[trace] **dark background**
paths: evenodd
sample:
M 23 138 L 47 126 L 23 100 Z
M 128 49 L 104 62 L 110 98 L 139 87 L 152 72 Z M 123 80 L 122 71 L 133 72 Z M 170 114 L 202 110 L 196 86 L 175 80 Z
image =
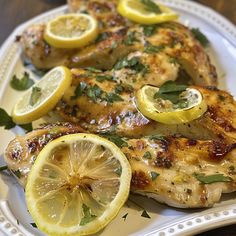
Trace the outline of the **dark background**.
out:
M 18 25 L 24 22 L 37 15 L 46 11 L 62 5 L 66 3 L 66 0 L 0 0 L 0 46 L 4 41 L 14 29 Z M 236 0 L 196 0 L 195 2 L 201 3 L 214 9 L 219 12 L 235 24 L 236 24 Z M 236 225 L 233 225 L 206 232 L 198 235 L 199 236 L 236 236 Z M 178 1 L 184 1 L 180 0 Z

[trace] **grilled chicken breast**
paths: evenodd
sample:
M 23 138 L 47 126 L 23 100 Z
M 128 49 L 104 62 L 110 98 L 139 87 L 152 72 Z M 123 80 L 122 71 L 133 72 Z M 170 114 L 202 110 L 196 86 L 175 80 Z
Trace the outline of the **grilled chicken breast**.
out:
M 174 207 L 186 208 L 209 207 L 220 200 L 221 194 L 236 191 L 236 171 L 235 173 L 236 162 L 235 158 L 236 152 L 236 143 L 230 144 L 231 145 L 216 141 L 202 141 L 190 139 L 173 137 L 174 136 L 164 137 L 158 135 L 134 139 L 121 138 L 113 135 L 104 136 L 119 145 L 129 161 L 132 169 L 131 191 L 150 197 Z M 21 184 L 24 186 L 29 172 L 38 154 L 45 145 L 52 140 L 62 135 L 72 133 L 80 132 L 81 128 L 71 125 L 60 125 L 47 126 L 29 133 L 24 136 L 19 136 L 10 143 L 5 154 L 5 159 L 9 168 L 19 179 Z
M 86 12 L 96 18 L 100 23 L 100 34 L 94 43 L 81 49 L 61 49 L 55 48 L 47 44 L 43 38 L 45 25 L 33 25 L 24 31 L 20 40 L 25 54 L 37 68 L 44 69 L 48 69 L 60 65 L 64 65 L 73 68 L 78 68 L 93 67 L 105 70 L 111 70 L 117 61 L 126 57 L 130 57 L 130 53 L 136 52 L 142 55 L 144 52 L 157 55 L 161 54 L 166 56 L 161 58 L 166 61 L 166 59 L 176 63 L 188 73 L 192 78 L 195 84 L 199 85 L 214 86 L 217 84 L 217 76 L 215 68 L 211 63 L 209 58 L 201 45 L 193 36 L 190 30 L 186 27 L 176 22 L 172 22 L 151 26 L 143 26 L 135 24 L 120 16 L 116 10 L 116 1 L 92 0 L 88 1 L 79 0 L 77 1 L 69 1 L 71 10 Z M 157 70 L 159 64 L 156 62 Z

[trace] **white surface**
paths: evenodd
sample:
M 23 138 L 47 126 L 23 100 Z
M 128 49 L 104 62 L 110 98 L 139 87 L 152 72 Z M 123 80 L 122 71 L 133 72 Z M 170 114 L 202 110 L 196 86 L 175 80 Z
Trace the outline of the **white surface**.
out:
M 114 221 L 103 231 L 97 235 L 102 236 L 149 235 L 158 235 L 162 236 L 167 235 L 192 235 L 198 232 L 229 224 L 236 223 L 236 194 L 229 194 L 224 196 L 221 202 L 211 209 L 203 210 L 187 210 L 175 209 L 155 202 L 146 198 L 134 196 L 149 213 L 152 219 L 141 218 L 141 211 L 136 209 L 133 205 L 124 207 Z M 212 60 L 217 67 L 220 80 L 220 87 L 229 91 L 236 97 L 236 81 L 234 77 L 236 76 L 236 30 L 234 25 L 230 23 L 221 16 L 209 9 L 201 6 L 193 2 L 182 0 L 162 0 L 163 3 L 171 7 L 181 15 L 181 21 L 188 26 L 200 28 L 207 36 L 210 40 L 212 45 L 209 51 Z M 21 51 L 18 45 L 14 42 L 15 36 L 19 34 L 28 26 L 34 23 L 45 22 L 57 15 L 63 14 L 67 8 L 61 7 L 52 11 L 39 16 L 20 26 L 16 29 L 4 44 L 0 50 L 0 106 L 6 109 L 9 113 L 20 94 L 11 89 L 8 85 L 9 81 L 13 74 L 21 74 L 24 70 L 21 60 Z M 1 175 L 2 178 L 9 187 L 7 202 L 3 201 L 0 205 L 0 235 L 15 235 L 19 236 L 44 235 L 32 227 L 29 223 L 33 222 L 26 208 L 23 190 L 12 176 Z M 0 152 L 2 156 L 9 141 L 17 134 L 23 131 L 16 128 L 10 131 L 0 129 Z M 7 190 L 2 187 L 0 190 L 0 196 Z M 125 222 L 122 218 L 125 213 L 129 213 Z

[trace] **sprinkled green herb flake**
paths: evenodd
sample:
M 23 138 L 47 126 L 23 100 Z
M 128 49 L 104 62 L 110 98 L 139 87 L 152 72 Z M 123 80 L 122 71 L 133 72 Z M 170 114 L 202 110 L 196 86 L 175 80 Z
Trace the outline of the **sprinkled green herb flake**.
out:
M 203 47 L 207 47 L 210 43 L 207 37 L 201 32 L 199 28 L 192 28 L 191 31 L 195 38 L 196 39 L 201 43 Z
M 152 171 L 150 172 L 152 181 L 156 180 L 157 178 L 160 174 L 156 172 Z
M 120 165 L 117 169 L 116 168 L 114 172 L 119 176 L 121 176 L 122 172 L 122 169 Z
M 0 108 L 0 126 L 2 126 L 6 129 L 10 129 L 14 127 L 15 127 L 16 124 L 13 122 L 12 117 L 8 115 L 8 114 L 4 109 Z
M 144 153 L 143 158 L 150 159 L 152 159 L 152 156 L 150 152 L 148 151 Z
M 165 136 L 161 135 L 152 135 L 147 137 L 151 140 L 157 140 L 166 141 L 166 140 Z
M 124 219 L 124 220 L 125 222 L 128 215 L 128 213 L 126 213 L 126 214 L 121 217 Z
M 128 144 L 124 139 L 117 135 L 109 134 L 105 134 L 101 135 L 105 138 L 106 138 L 110 141 L 117 145 L 119 148 L 124 147 L 128 147 Z
M 84 216 L 81 221 L 80 224 L 82 226 L 87 224 L 94 220 L 97 216 L 92 214 L 91 209 L 87 206 L 84 204 L 82 205 Z
M 34 83 L 35 82 L 31 79 L 30 78 L 29 74 L 26 72 L 24 72 L 24 76 L 23 74 L 22 78 L 17 78 L 17 77 L 15 74 L 12 78 L 10 82 L 11 87 L 16 90 L 19 91 L 23 91 L 29 89 Z
M 30 105 L 33 106 L 37 103 L 42 95 L 42 93 L 41 88 L 35 86 L 35 87 L 32 88 L 32 90 L 30 98 Z
M 148 214 L 146 210 L 143 210 L 142 214 L 140 215 L 145 218 L 149 218 L 150 219 L 151 218 L 149 214 Z
M 111 35 L 107 32 L 102 32 L 104 33 L 99 34 L 96 40 L 96 42 L 100 42 L 105 40 L 109 38 L 110 36 Z
M 102 90 L 96 85 L 92 86 L 94 87 L 89 87 L 87 90 L 87 95 L 93 102 L 97 102 L 95 101 L 99 98 L 101 98 Z
M 119 102 L 120 101 L 124 101 L 123 98 L 118 95 L 119 94 L 113 93 L 107 93 L 105 98 L 108 103 Z
M 157 14 L 161 14 L 162 12 L 160 8 L 156 3 L 151 0 L 140 0 L 143 5 L 145 5 L 145 10 L 149 12 L 152 12 Z
M 14 171 L 12 171 L 14 175 L 18 177 L 19 178 L 21 178 L 21 172 L 18 170 Z
M 37 225 L 34 223 L 30 223 L 32 227 L 33 226 L 35 228 L 37 228 Z
M 210 184 L 218 182 L 231 182 L 232 180 L 232 178 L 228 176 L 224 176 L 223 174 L 218 174 L 208 175 L 208 176 L 203 173 L 194 173 L 193 176 L 199 181 L 203 184 Z
M 128 34 L 124 41 L 124 44 L 128 46 L 134 45 L 133 44 L 133 43 L 138 41 L 136 37 L 135 36 L 135 32 L 128 32 Z
M 88 67 L 85 69 L 91 72 L 97 73 L 102 72 L 102 71 L 93 67 Z
M 8 166 L 1 166 L 0 169 L 0 171 L 3 171 L 8 169 Z
M 97 74 L 96 79 L 98 82 L 103 82 L 107 80 L 108 81 L 114 81 L 114 77 L 110 75 L 98 75 Z
M 149 44 L 145 47 L 144 52 L 150 54 L 154 53 L 158 53 L 162 51 L 165 47 L 164 45 L 155 46 L 150 44 Z
M 145 36 L 149 37 L 153 35 L 156 31 L 157 27 L 156 25 L 144 25 L 143 28 L 143 32 Z
M 87 89 L 87 84 L 84 82 L 80 82 L 80 83 L 76 88 L 74 93 L 74 97 L 73 95 L 72 99 L 75 99 L 83 95 L 85 91 L 86 87 Z

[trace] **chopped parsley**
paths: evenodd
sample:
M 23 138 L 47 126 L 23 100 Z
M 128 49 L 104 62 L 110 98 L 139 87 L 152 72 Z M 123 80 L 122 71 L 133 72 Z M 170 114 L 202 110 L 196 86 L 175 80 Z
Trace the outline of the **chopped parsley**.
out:
M 10 129 L 15 127 L 16 125 L 11 116 L 9 116 L 7 112 L 4 109 L 0 108 L 0 126 L 4 127 L 4 129 Z M 30 123 L 28 124 L 20 125 L 20 127 L 21 127 L 27 131 L 32 131 L 32 124 Z
M 147 137 L 151 140 L 157 140 L 166 141 L 165 137 L 162 135 L 156 134 L 158 135 L 152 135 Z
M 29 223 L 35 228 L 37 228 L 37 225 L 34 223 Z
M 231 182 L 232 180 L 232 178 L 228 176 L 224 176 L 223 174 L 218 174 L 208 175 L 208 176 L 203 173 L 194 173 L 193 176 L 199 181 L 204 184 L 210 184 L 218 182 Z
M 126 147 L 128 147 L 128 144 L 124 139 L 117 135 L 111 134 L 102 134 L 103 137 L 108 139 L 110 141 L 117 145 L 119 148 Z
M 152 181 L 156 180 L 156 179 L 160 174 L 156 172 L 152 171 L 150 172 Z
M 134 91 L 134 87 L 133 89 L 132 85 L 126 84 L 117 84 L 115 87 L 115 91 L 117 94 L 121 94 L 123 92 L 133 92 Z
M 199 28 L 192 28 L 191 31 L 193 35 L 195 38 L 196 39 L 200 42 L 203 47 L 207 47 L 210 43 L 207 37 L 201 32 Z
M 119 61 L 117 63 L 114 68 L 115 70 L 119 70 L 123 68 L 127 68 L 132 70 L 136 70 L 134 71 L 139 72 L 145 74 L 148 70 L 147 66 L 143 65 L 140 61 L 140 58 L 138 57 L 134 57 L 130 59 L 128 59 L 126 58 Z
M 3 171 L 8 169 L 8 166 L 1 166 L 0 169 L 0 171 Z
M 81 226 L 85 225 L 90 222 L 94 220 L 97 216 L 92 214 L 91 209 L 87 206 L 84 204 L 82 205 L 84 216 L 81 221 L 80 224 Z
M 149 37 L 153 35 L 156 31 L 157 27 L 156 25 L 144 25 L 143 28 L 143 32 L 145 36 Z
M 122 172 L 122 169 L 120 165 L 118 168 L 116 168 L 114 172 L 119 176 L 121 176 Z
M 150 54 L 154 53 L 158 53 L 162 51 L 163 50 L 165 46 L 163 45 L 155 46 L 151 44 L 147 44 L 149 45 L 145 46 L 144 52 Z
M 172 81 L 168 81 L 162 85 L 159 90 L 154 96 L 155 99 L 160 98 L 164 100 L 168 100 L 172 102 L 174 104 L 178 104 L 180 108 L 188 107 L 187 106 L 188 104 L 185 98 L 181 100 L 180 95 L 182 92 L 186 91 L 187 87 L 186 85 L 178 85 L 174 82 Z
M 124 219 L 124 220 L 125 222 L 128 215 L 128 213 L 126 213 L 126 214 L 121 217 Z
M 17 171 L 12 171 L 15 176 L 19 178 L 21 178 L 21 174 L 20 170 L 15 170 Z
M 133 44 L 133 43 L 138 41 L 136 37 L 135 36 L 135 32 L 131 31 L 133 32 L 128 32 L 128 34 L 126 38 L 124 40 L 124 44 L 128 46 L 134 45 Z
M 150 152 L 148 151 L 144 153 L 143 158 L 150 159 L 152 158 L 152 156 Z
M 35 86 L 35 87 L 32 88 L 32 92 L 30 98 L 30 105 L 33 106 L 37 103 L 42 95 L 42 93 L 41 88 Z
M 107 80 L 110 81 L 114 81 L 114 77 L 110 75 L 98 75 L 97 74 L 96 79 L 98 82 L 102 82 Z
M 109 32 L 102 32 L 104 33 L 100 33 L 97 38 L 96 41 L 97 43 L 105 40 L 109 38 L 110 36 Z
M 99 97 L 100 99 L 103 91 L 96 85 L 93 86 L 88 88 L 87 91 L 87 95 L 93 102 L 97 102 L 96 101 Z
M 118 95 L 119 94 L 113 93 L 107 93 L 105 98 L 108 103 L 111 103 L 119 101 L 124 101 L 123 98 Z
M 151 218 L 149 214 L 148 214 L 146 210 L 143 210 L 142 214 L 140 215 L 145 218 L 149 218 L 150 219 Z
M 19 91 L 23 91 L 29 89 L 34 83 L 34 81 L 32 80 L 27 72 L 24 72 L 24 74 L 21 78 L 17 78 L 17 77 L 15 74 L 12 78 L 10 82 L 10 86 L 14 89 Z
M 93 67 L 88 67 L 85 69 L 91 72 L 97 73 L 102 72 L 102 71 Z
M 143 5 L 145 5 L 145 10 L 149 12 L 152 12 L 157 14 L 161 14 L 162 12 L 160 8 L 156 3 L 151 0 L 140 0 Z
M 72 96 L 72 99 L 75 99 L 83 95 L 84 92 L 87 87 L 87 83 L 83 82 L 80 82 L 78 86 L 76 88 L 74 94 L 74 96 Z

